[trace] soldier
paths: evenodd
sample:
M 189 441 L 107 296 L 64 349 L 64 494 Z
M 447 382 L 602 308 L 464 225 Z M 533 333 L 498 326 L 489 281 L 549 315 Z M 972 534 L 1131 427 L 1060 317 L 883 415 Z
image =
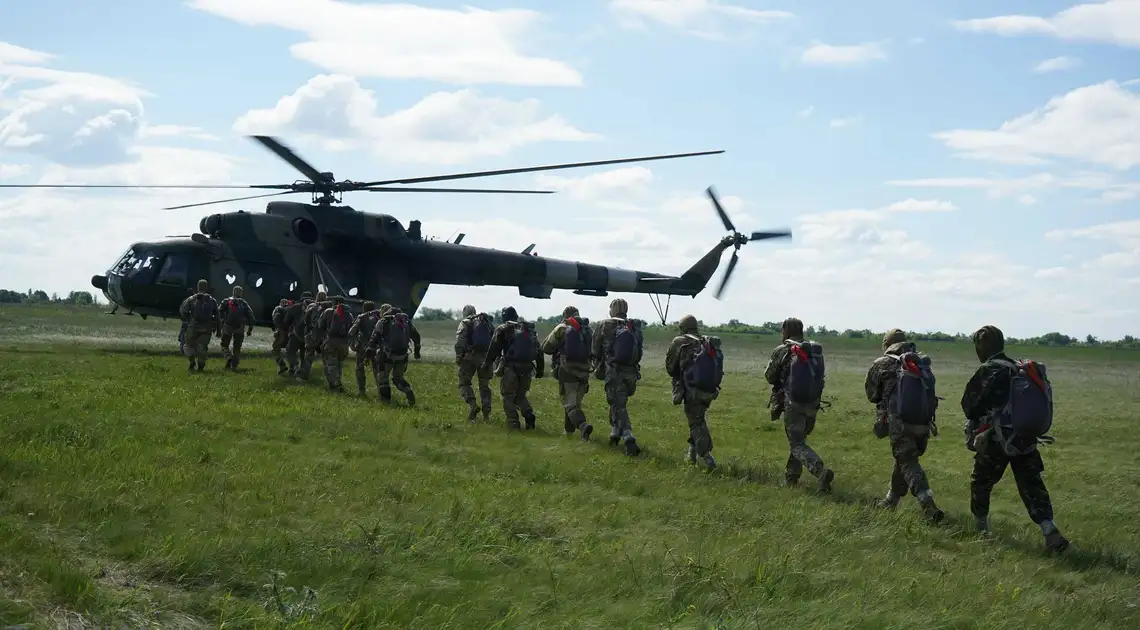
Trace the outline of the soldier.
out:
M 374 358 L 369 354 L 368 344 L 380 315 L 373 301 L 364 301 L 362 305 L 362 314 L 355 319 L 349 331 L 350 348 L 355 353 L 356 363 L 355 375 L 359 393 L 362 397 L 366 395 L 366 368 L 369 364 L 374 362 Z
M 485 313 L 477 313 L 474 305 L 464 305 L 462 312 L 463 316 L 457 328 L 454 350 L 458 376 L 458 388 L 461 399 L 469 405 L 468 421 L 474 422 L 481 410 L 485 423 L 490 418 L 492 399 L 490 383 L 493 373 L 490 369 L 484 369 L 483 365 L 495 331 L 495 327 L 489 315 Z M 480 405 L 477 405 L 471 380 L 478 376 L 479 396 Z
M 405 394 L 409 406 L 415 406 L 415 394 L 410 384 L 405 378 L 408 362 L 408 347 L 414 345 L 414 358 L 420 359 L 421 338 L 410 317 L 401 310 L 385 303 L 379 309 L 380 315 L 368 344 L 368 351 L 373 357 L 373 367 L 378 387 L 380 401 L 386 404 L 391 403 L 391 391 L 390 382 L 400 391 Z
M 337 295 L 332 299 L 333 306 L 322 311 L 319 317 L 317 326 L 322 343 L 322 362 L 328 386 L 331 391 L 343 392 L 342 378 L 343 370 L 343 361 L 347 358 L 349 342 L 349 332 L 354 323 L 352 314 L 344 309 L 344 297 Z
M 697 319 L 692 315 L 686 315 L 679 320 L 680 335 L 674 338 L 666 353 L 665 370 L 672 377 L 673 405 L 683 404 L 690 432 L 687 457 L 693 465 L 699 456 L 710 471 L 717 466 L 712 454 L 713 442 L 707 426 L 706 415 L 711 402 L 719 397 L 720 386 L 723 375 L 723 356 L 720 338 L 713 336 L 704 336 L 699 333 Z
M 806 439 L 813 432 L 824 386 L 825 370 L 821 346 L 817 342 L 803 340 L 804 329 L 802 321 L 793 317 L 783 323 L 781 331 L 784 342 L 774 349 L 765 370 L 765 378 L 769 384 L 783 390 L 783 418 L 790 451 L 785 468 L 785 484 L 791 486 L 797 484 L 805 465 L 813 476 L 818 477 L 818 488 L 820 492 L 831 492 L 834 472 L 825 466 L 818 454 L 807 445 Z
M 981 364 L 966 385 L 961 401 L 962 410 L 967 419 L 965 428 L 966 448 L 975 452 L 971 484 L 971 509 L 978 532 L 990 535 L 989 511 L 992 489 L 1003 475 L 1007 466 L 1012 469 L 1017 488 L 1031 520 L 1040 527 L 1048 550 L 1062 552 L 1070 545 L 1053 521 L 1053 509 L 1048 491 L 1041 476 L 1044 468 L 1037 441 L 1052 442 L 1044 433 L 1051 421 L 1052 407 L 1052 391 L 1043 365 L 1030 361 L 1014 361 L 1004 353 L 1004 335 L 997 327 L 986 325 L 971 335 L 977 356 Z M 1042 430 L 1028 434 L 1009 427 L 1024 427 L 1027 423 L 1040 423 Z
M 610 412 L 611 433 L 609 439 L 611 446 L 623 441 L 626 454 L 632 456 L 639 455 L 640 449 L 631 431 L 631 424 L 627 407 L 628 399 L 634 395 L 640 376 L 640 364 L 643 348 L 643 321 L 628 319 L 628 305 L 625 299 L 618 298 L 611 301 L 609 308 L 609 318 L 601 322 L 599 333 L 594 336 L 592 352 L 599 363 L 595 375 L 604 378 L 606 396 Z
M 312 303 L 313 299 L 311 292 L 306 291 L 301 294 L 300 302 L 293 303 L 286 309 L 284 317 L 284 326 L 286 330 L 286 356 L 289 366 L 288 375 L 297 376 L 299 372 L 299 361 L 303 362 L 307 359 L 304 338 L 304 310 Z
M 869 368 L 865 382 L 865 391 L 868 401 L 877 407 L 876 420 L 873 426 L 874 434 L 880 439 L 889 436 L 894 462 L 889 492 L 879 505 L 893 510 L 908 492 L 914 495 L 927 518 L 933 522 L 940 522 L 946 514 L 936 506 L 928 479 L 918 459 L 926 452 L 930 435 L 937 432 L 934 423 L 937 404 L 933 374 L 929 367 L 929 357 L 918 353 L 915 344 L 906 340 L 905 334 L 899 328 L 886 332 L 882 343 L 884 355 L 876 359 Z M 914 381 L 908 376 L 900 376 L 900 370 L 908 370 L 919 379 Z
M 185 354 L 185 340 L 186 334 L 190 321 L 188 317 L 184 316 L 180 318 L 181 320 L 181 324 L 178 338 L 180 354 Z M 193 288 L 187 288 L 186 293 L 188 297 L 194 294 L 195 292 Z
M 278 306 L 273 309 L 271 316 L 271 323 L 273 334 L 272 355 L 278 367 L 278 374 L 280 375 L 286 372 L 288 368 L 283 358 L 282 352 L 286 345 L 288 340 L 288 330 L 285 324 L 284 320 L 287 309 L 292 303 L 292 301 L 282 297 Z
M 565 431 L 569 435 L 580 429 L 582 441 L 588 441 L 593 429 L 582 409 L 582 402 L 589 389 L 593 343 L 588 319 L 581 317 L 578 308 L 568 305 L 563 312 L 563 321 L 554 327 L 541 346 L 542 352 L 551 356 L 551 372 L 559 384 L 560 397 L 565 414 Z
M 536 416 L 527 395 L 533 378 L 542 378 L 544 371 L 544 356 L 540 348 L 534 324 L 521 320 L 514 308 L 509 306 L 501 311 L 502 323 L 496 328 L 490 347 L 481 367 L 483 371 L 491 370 L 494 362 L 501 357 L 500 391 L 509 429 L 520 429 L 519 414 L 520 409 L 528 429 L 536 429 Z
M 189 359 L 188 372 L 193 373 L 196 363 L 197 371 L 202 372 L 206 364 L 209 340 L 219 327 L 216 299 L 208 292 L 208 282 L 204 279 L 197 281 L 197 292 L 184 300 L 180 306 L 180 317 L 188 322 L 187 333 L 185 337 L 184 353 Z
M 226 364 L 225 368 L 236 371 L 240 358 L 241 350 L 245 336 L 251 335 L 255 318 L 251 307 L 243 297 L 243 287 L 234 285 L 231 297 L 223 299 L 218 308 L 219 329 L 218 334 L 221 341 L 223 354 L 226 359 Z M 231 339 L 233 344 L 232 352 L 230 347 Z
M 308 380 L 311 374 L 312 362 L 320 351 L 323 339 L 316 325 L 323 310 L 333 306 L 332 302 L 327 300 L 327 295 L 325 291 L 318 291 L 316 298 L 313 302 L 305 307 L 302 318 L 303 326 L 302 325 L 305 352 L 302 358 L 300 366 L 297 372 L 297 377 L 303 380 Z

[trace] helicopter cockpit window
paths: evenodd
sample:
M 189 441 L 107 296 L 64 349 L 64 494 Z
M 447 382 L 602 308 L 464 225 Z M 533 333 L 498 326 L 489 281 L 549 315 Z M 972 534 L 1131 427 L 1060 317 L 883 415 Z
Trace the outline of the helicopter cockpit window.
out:
M 175 253 L 169 253 L 166 258 L 157 277 L 157 283 L 162 284 L 181 286 L 188 284 L 189 258 L 185 254 Z
M 384 217 L 378 220 L 381 224 L 381 230 L 385 237 L 389 239 L 405 239 L 407 235 L 405 230 L 398 220 L 393 217 Z
M 110 269 L 111 272 L 121 275 L 125 274 L 128 270 L 133 268 L 133 267 L 137 261 L 134 248 L 129 248 Z

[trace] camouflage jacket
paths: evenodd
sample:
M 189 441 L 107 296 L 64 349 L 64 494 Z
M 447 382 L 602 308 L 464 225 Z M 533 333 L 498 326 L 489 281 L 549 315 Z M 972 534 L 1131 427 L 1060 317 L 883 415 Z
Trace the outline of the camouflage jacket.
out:
M 906 352 L 917 352 L 914 342 L 898 342 L 888 347 L 883 355 L 874 360 L 868 370 L 865 381 L 865 395 L 870 403 L 875 404 L 880 418 L 884 415 L 890 401 L 889 398 L 895 387 L 897 378 L 898 356 Z
M 189 325 L 201 329 L 208 329 L 212 330 L 216 329 L 218 325 L 217 302 L 213 296 L 208 293 L 195 293 L 184 300 L 180 306 L 179 312 L 182 319 L 189 322 Z M 200 322 L 191 321 L 195 307 L 199 300 L 205 300 L 209 307 L 212 317 L 210 323 Z
M 461 319 L 457 327 L 456 332 L 454 349 L 456 361 L 460 361 L 466 358 L 477 363 L 481 363 L 485 357 L 486 351 L 479 351 L 470 347 L 470 341 L 471 331 L 478 314 Z
M 519 324 L 527 327 L 534 334 L 534 327 L 532 323 L 521 320 L 516 322 L 505 322 L 496 327 L 493 337 L 483 364 L 484 369 L 490 368 L 492 363 L 501 357 L 504 359 L 504 364 L 508 365 L 503 354 L 506 349 L 508 334 Z M 545 358 L 536 334 L 533 338 L 535 358 L 531 366 L 520 365 L 512 366 L 516 370 L 533 368 L 537 376 L 543 375 L 545 371 Z
M 284 325 L 284 317 L 287 307 L 288 306 L 277 305 L 273 310 L 271 316 L 271 328 L 275 334 L 282 334 L 287 331 Z
M 353 314 L 340 306 L 340 316 L 344 325 L 338 334 L 333 327 L 334 318 L 338 317 L 338 306 L 334 306 L 323 309 L 320 313 L 316 326 L 319 338 L 327 342 L 342 342 L 347 343 L 351 336 L 351 329 L 354 323 Z
M 376 321 L 366 347 L 367 351 L 371 353 L 382 347 L 386 327 L 389 325 L 397 311 L 392 310 L 379 317 Z M 408 335 L 415 355 L 419 356 L 421 348 L 421 336 L 410 316 L 408 319 Z
M 305 331 L 304 326 L 304 309 L 312 303 L 312 300 L 304 299 L 287 307 L 283 318 L 284 326 L 287 332 L 298 339 L 303 340 Z
M 720 347 L 720 339 L 715 336 L 705 336 L 694 332 L 676 336 L 672 341 L 665 354 L 665 371 L 672 378 L 674 387 L 683 387 L 684 356 L 683 351 L 690 346 L 701 342 L 706 339 L 716 347 Z M 688 399 L 700 403 L 707 403 L 718 398 L 717 394 L 706 392 L 686 390 L 685 394 Z
M 218 317 L 222 330 L 229 332 L 236 332 L 244 328 L 252 329 L 255 319 L 252 309 L 246 300 L 240 297 L 227 297 L 221 301 L 218 307 Z
M 321 314 L 324 310 L 333 306 L 333 302 L 328 300 L 320 302 L 314 302 L 305 308 L 303 318 L 304 339 L 308 345 L 319 345 L 324 341 L 324 336 L 317 325 Z
M 366 349 L 380 317 L 380 311 L 376 309 L 360 314 L 353 322 L 348 334 L 351 349 L 356 352 L 364 352 Z
M 802 342 L 804 338 L 790 338 L 773 350 L 764 372 L 765 380 L 772 388 L 777 390 L 783 387 L 785 381 L 790 367 L 790 352 L 787 341 L 791 341 Z
M 565 321 L 555 326 L 541 345 L 541 350 L 544 354 L 551 355 L 551 371 L 557 376 L 559 380 L 568 382 L 588 380 L 592 370 L 590 360 L 583 362 L 570 362 L 565 360 L 560 351 L 566 331 L 571 325 Z M 588 330 L 589 321 L 578 317 L 582 330 Z
M 625 321 L 638 322 L 644 329 L 645 321 L 616 317 L 610 317 L 596 323 L 592 344 L 592 353 L 598 362 L 608 364 L 612 359 L 610 350 L 618 324 Z M 639 366 L 609 366 L 618 369 L 639 370 Z
M 995 362 L 999 360 L 1015 362 L 1002 351 L 991 356 L 979 366 L 966 384 L 961 400 L 961 407 L 966 419 L 964 430 L 967 448 L 973 451 L 973 439 L 993 418 L 994 414 L 1003 408 L 1009 398 L 1013 372 L 1008 366 Z M 1036 440 L 1014 436 L 1012 446 L 1023 450 L 1036 444 Z

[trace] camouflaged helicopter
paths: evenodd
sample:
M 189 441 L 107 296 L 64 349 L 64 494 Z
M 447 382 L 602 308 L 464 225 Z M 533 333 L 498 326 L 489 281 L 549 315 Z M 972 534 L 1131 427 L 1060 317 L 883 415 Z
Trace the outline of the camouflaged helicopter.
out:
M 284 298 L 297 301 L 303 291 L 341 295 L 352 309 L 366 299 L 389 303 L 414 316 L 430 284 L 515 286 L 523 297 L 549 299 L 553 289 L 570 290 L 581 296 L 606 296 L 609 292 L 648 293 L 663 323 L 668 313 L 659 296 L 695 296 L 703 290 L 717 268 L 724 249 L 736 247 L 717 294 L 718 299 L 735 267 L 740 246 L 750 241 L 791 236 L 788 231 L 741 234 L 733 226 L 710 186 L 707 192 L 726 229 L 731 232 L 680 277 L 537 256 L 528 249 L 518 252 L 462 245 L 463 233 L 453 242 L 422 238 L 419 220 L 410 221 L 407 229 L 392 215 L 362 212 L 340 203 L 343 192 L 403 192 L 549 194 L 554 191 L 412 187 L 408 184 L 719 154 L 724 150 L 593 161 L 367 182 L 336 180 L 332 172 L 320 172 L 272 136 L 250 136 L 306 176 L 292 184 L 235 186 L 6 185 L 2 187 L 270 189 L 276 192 L 170 207 L 176 209 L 309 192 L 313 202 L 269 201 L 263 215 L 240 210 L 202 217 L 198 234 L 132 244 L 106 272 L 90 279 L 111 303 L 141 317 L 179 318 L 178 307 L 200 279 L 206 278 L 216 299 L 229 296 L 233 285 L 241 285 L 260 326 L 270 326 L 272 309 Z

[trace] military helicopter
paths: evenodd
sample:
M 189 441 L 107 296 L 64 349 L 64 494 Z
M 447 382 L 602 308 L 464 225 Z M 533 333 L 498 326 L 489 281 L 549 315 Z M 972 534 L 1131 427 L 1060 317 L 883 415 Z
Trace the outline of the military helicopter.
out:
M 649 156 L 365 182 L 335 179 L 333 173 L 319 171 L 272 136 L 249 136 L 306 176 L 292 184 L 192 186 L 65 185 L 0 185 L 6 188 L 96 188 L 269 189 L 275 192 L 171 207 L 167 210 L 310 192 L 312 202 L 268 201 L 264 215 L 241 210 L 202 217 L 197 234 L 132 244 L 104 274 L 92 276 L 91 282 L 114 306 L 112 314 L 122 307 L 142 317 L 179 318 L 179 306 L 200 279 L 206 279 L 215 298 L 227 297 L 233 285 L 241 285 L 261 327 L 270 325 L 272 309 L 283 299 L 298 300 L 304 291 L 343 295 L 347 304 L 359 306 L 365 299 L 394 305 L 414 316 L 430 284 L 514 286 L 523 297 L 549 299 L 553 289 L 565 289 L 584 296 L 606 296 L 609 292 L 648 293 L 664 324 L 669 306 L 662 307 L 661 296 L 695 296 L 705 289 L 727 247 L 736 248 L 717 293 L 718 300 L 736 265 L 740 246 L 751 241 L 791 236 L 791 231 L 738 233 L 710 186 L 707 192 L 726 229 L 731 232 L 680 277 L 537 256 L 530 246 L 521 252 L 462 245 L 463 233 L 452 242 L 422 238 L 419 220 L 411 220 L 407 229 L 392 215 L 362 212 L 341 203 L 343 192 L 403 192 L 549 194 L 554 191 L 413 187 L 405 185 L 491 176 L 719 154 L 724 150 Z

